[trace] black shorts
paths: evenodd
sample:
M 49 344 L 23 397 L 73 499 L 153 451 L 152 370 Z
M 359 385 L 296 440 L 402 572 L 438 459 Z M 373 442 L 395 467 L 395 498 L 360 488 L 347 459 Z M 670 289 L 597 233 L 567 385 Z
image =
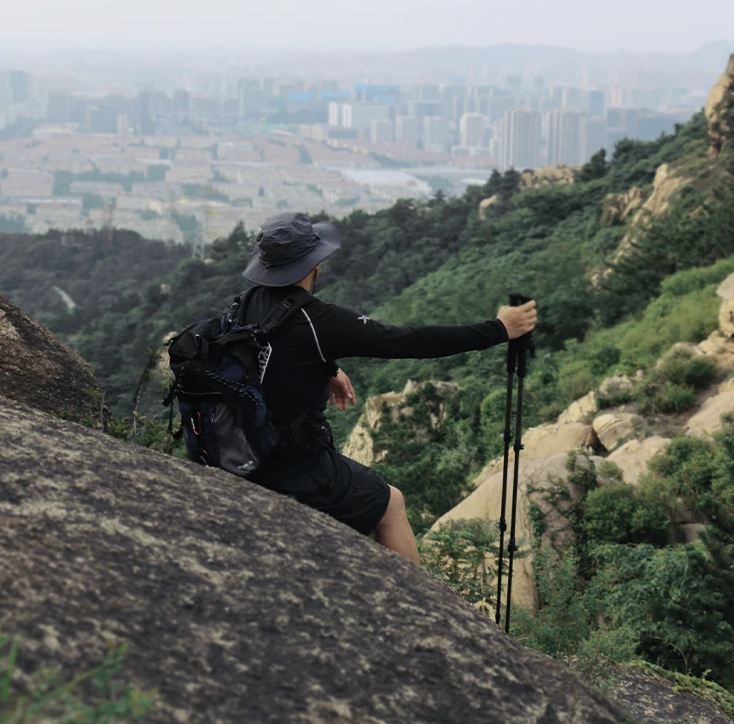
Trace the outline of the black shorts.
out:
M 327 448 L 320 451 L 306 464 L 302 459 L 296 467 L 286 458 L 268 462 L 264 469 L 259 470 L 255 482 L 275 491 L 294 497 L 300 502 L 325 513 L 365 535 L 373 533 L 386 511 L 390 497 L 390 486 L 371 469 L 342 455 L 335 450 Z

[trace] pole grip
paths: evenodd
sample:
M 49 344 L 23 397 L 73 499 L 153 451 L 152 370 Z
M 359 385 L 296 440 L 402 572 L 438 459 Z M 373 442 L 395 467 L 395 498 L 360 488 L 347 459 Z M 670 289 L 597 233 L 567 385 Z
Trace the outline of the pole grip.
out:
M 520 293 L 510 293 L 509 298 L 510 303 L 509 306 L 515 307 L 520 306 L 532 300 L 532 298 L 527 296 Z

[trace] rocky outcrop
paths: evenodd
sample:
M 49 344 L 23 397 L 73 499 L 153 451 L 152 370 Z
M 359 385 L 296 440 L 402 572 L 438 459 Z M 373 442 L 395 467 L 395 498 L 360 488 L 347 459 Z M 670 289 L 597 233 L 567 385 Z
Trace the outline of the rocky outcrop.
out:
M 402 392 L 391 392 L 373 396 L 367 399 L 363 413 L 351 433 L 342 450 L 344 455 L 368 467 L 384 459 L 385 455 L 384 451 L 375 455 L 372 432 L 379 428 L 385 410 L 389 410 L 393 421 L 403 417 L 410 417 L 412 410 L 407 403 L 408 396 L 418 391 L 427 384 L 431 384 L 441 396 L 454 394 L 458 391 L 458 387 L 455 383 L 443 382 L 435 382 L 419 384 L 409 380 Z M 443 422 L 445 414 L 445 407 L 442 403 L 438 409 L 438 414 L 431 418 L 431 424 L 434 429 L 438 428 Z
M 486 220 L 488 214 L 488 210 L 493 206 L 498 203 L 500 198 L 496 193 L 494 196 L 482 200 L 479 205 L 478 211 L 479 219 L 483 221 Z
M 728 66 L 711 91 L 705 108 L 705 114 L 709 124 L 709 135 L 711 140 L 710 155 L 715 158 L 719 155 L 727 142 L 734 143 L 734 53 L 729 60 Z
M 125 676 L 135 688 L 158 689 L 157 706 L 145 719 L 152 724 L 190 723 L 387 724 L 457 722 L 605 724 L 622 721 L 613 708 L 563 666 L 512 641 L 485 617 L 416 567 L 324 515 L 233 476 L 141 449 L 4 399 L 0 405 L 0 601 L 4 632 L 23 638 L 17 674 L 21 683 L 40 667 L 61 666 L 67 671 L 88 671 L 105 655 L 107 639 L 129 643 Z
M 636 485 L 647 471 L 650 460 L 665 449 L 670 442 L 668 438 L 654 436 L 643 440 L 631 440 L 620 447 L 607 457 L 607 461 L 615 464 L 621 471 L 625 482 L 632 485 Z
M 575 183 L 576 173 L 581 170 L 581 166 L 569 166 L 564 164 L 560 164 L 556 166 L 547 166 L 540 169 L 524 172 L 521 177 L 520 182 L 520 186 L 521 190 L 526 190 L 559 185 L 567 185 Z
M 633 187 L 623 194 L 608 194 L 605 198 L 602 204 L 602 212 L 600 221 L 601 225 L 607 227 L 625 223 L 629 217 L 641 208 L 645 201 L 646 195 L 643 189 L 637 187 Z
M 573 542 L 574 536 L 569 519 L 561 513 L 582 498 L 583 490 L 581 485 L 569 481 L 569 472 L 567 468 L 568 455 L 564 453 L 533 460 L 520 459 L 516 538 L 527 556 L 516 560 L 514 565 L 512 598 L 513 604 L 522 606 L 530 610 L 536 610 L 538 605 L 538 595 L 533 574 L 533 553 L 531 546 L 534 541 L 530 507 L 535 506 L 543 513 L 545 529 L 540 540 L 559 549 L 566 549 Z M 502 471 L 489 466 L 479 476 L 476 482 L 477 487 L 470 495 L 436 522 L 432 529 L 437 531 L 446 521 L 477 518 L 496 522 L 500 519 L 502 486 Z M 554 506 L 549 501 L 549 493 L 559 490 L 558 486 L 567 491 L 569 496 L 562 495 Z M 509 530 L 510 508 L 510 492 L 506 512 Z M 578 465 L 588 465 L 588 458 L 580 457 Z M 603 458 L 589 458 L 596 464 L 603 462 Z M 512 485 L 512 466 L 509 485 Z
M 734 412 L 734 379 L 730 379 L 718 386 L 717 391 L 705 400 L 695 414 L 691 416 L 686 424 L 686 434 L 696 437 L 707 438 L 712 436 L 721 429 L 721 416 Z
M 593 428 L 597 436 L 599 441 L 606 451 L 612 451 L 616 449 L 620 442 L 635 436 L 643 421 L 639 416 L 630 413 L 614 412 L 600 415 L 593 420 Z
M 634 666 L 619 666 L 613 675 L 613 698 L 621 703 L 630 713 L 636 721 L 651 724 L 666 722 L 674 722 L 678 724 L 731 724 L 731 719 L 724 714 L 712 703 L 702 700 L 660 676 L 651 675 Z
M 592 391 L 583 397 L 573 402 L 559 417 L 557 422 L 561 425 L 572 423 L 579 423 L 588 424 L 590 418 L 594 416 L 598 410 L 597 392 Z
M 729 338 L 734 337 L 734 274 L 730 274 L 717 288 L 717 294 L 722 300 L 718 317 L 719 330 L 724 337 Z
M 9 398 L 21 401 L 52 414 L 76 421 L 86 420 L 90 424 L 102 426 L 105 413 L 102 401 L 102 394 L 91 367 L 84 361 L 61 343 L 56 337 L 21 310 L 0 295 L 0 391 Z

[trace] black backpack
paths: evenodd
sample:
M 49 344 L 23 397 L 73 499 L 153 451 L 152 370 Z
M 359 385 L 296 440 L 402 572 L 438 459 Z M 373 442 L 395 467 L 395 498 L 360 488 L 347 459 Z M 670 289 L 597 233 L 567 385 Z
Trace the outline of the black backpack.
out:
M 177 397 L 181 418 L 181 428 L 176 436 L 183 434 L 189 458 L 204 465 L 222 468 L 238 476 L 247 477 L 261 465 L 278 445 L 285 432 L 294 432 L 305 419 L 308 408 L 285 430 L 278 430 L 273 423 L 263 395 L 262 379 L 270 351 L 268 336 L 311 297 L 306 291 L 296 290 L 278 304 L 261 323 L 246 324 L 242 322 L 247 305 L 256 287 L 236 299 L 231 307 L 221 316 L 193 323 L 168 342 L 169 361 L 175 379 L 163 404 L 171 407 L 168 431 L 172 433 L 173 399 Z

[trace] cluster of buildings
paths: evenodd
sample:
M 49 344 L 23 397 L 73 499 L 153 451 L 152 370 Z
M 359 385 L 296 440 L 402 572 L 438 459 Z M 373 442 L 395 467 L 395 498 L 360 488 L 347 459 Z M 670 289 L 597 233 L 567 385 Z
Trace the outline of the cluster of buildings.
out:
M 450 153 L 454 159 L 466 156 L 484 156 L 492 165 L 504 170 L 512 167 L 523 169 L 562 163 L 570 165 L 583 164 L 601 148 L 611 151 L 621 138 L 628 137 L 651 140 L 673 129 L 675 123 L 688 118 L 693 110 L 676 91 L 631 89 L 611 88 L 586 88 L 558 85 L 546 89 L 542 78 L 534 78 L 532 89 L 490 86 L 470 86 L 455 84 L 422 84 L 406 91 L 397 86 L 356 86 L 353 100 L 330 103 L 328 122 L 321 132 L 324 137 L 334 136 L 334 129 L 368 139 L 374 144 L 395 145 Z M 631 102 L 649 102 L 647 107 L 631 107 Z
M 239 220 L 254 229 L 269 215 L 287 207 L 341 216 L 357 208 L 372 211 L 389 206 L 398 198 L 424 197 L 439 189 L 452 193 L 488 176 L 492 168 L 525 170 L 555 164 L 581 165 L 602 147 L 611 152 L 622 137 L 652 140 L 702 107 L 704 95 L 679 87 L 663 74 L 640 70 L 609 83 L 604 74 L 585 72 L 576 84 L 547 84 L 543 77 L 510 75 L 504 81 L 475 78 L 475 82 L 359 82 L 246 74 L 232 69 L 227 72 L 193 72 L 158 82 L 98 85 L 63 75 L 34 76 L 22 70 L 0 71 L 0 229 L 19 224 L 31 231 L 114 223 L 148 236 L 179 241 L 208 240 L 228 232 Z
M 205 134 L 250 135 L 256 127 L 284 126 L 315 141 L 355 141 L 380 146 L 387 155 L 412 163 L 411 150 L 448 155 L 450 159 L 474 158 L 479 166 L 531 168 L 551 163 L 581 164 L 602 147 L 611 152 L 619 139 L 627 136 L 649 141 L 688 117 L 701 106 L 701 95 L 674 85 L 665 73 L 638 70 L 608 83 L 604 73 L 585 71 L 577 85 L 547 85 L 543 77 L 509 75 L 502 84 L 432 83 L 358 83 L 344 89 L 337 80 L 312 80 L 196 72 L 188 87 L 150 88 L 111 93 L 74 90 L 73 83 L 35 79 L 22 71 L 0 72 L 0 128 L 24 114 L 53 123 L 72 124 L 82 132 L 106 134 L 169 135 Z

